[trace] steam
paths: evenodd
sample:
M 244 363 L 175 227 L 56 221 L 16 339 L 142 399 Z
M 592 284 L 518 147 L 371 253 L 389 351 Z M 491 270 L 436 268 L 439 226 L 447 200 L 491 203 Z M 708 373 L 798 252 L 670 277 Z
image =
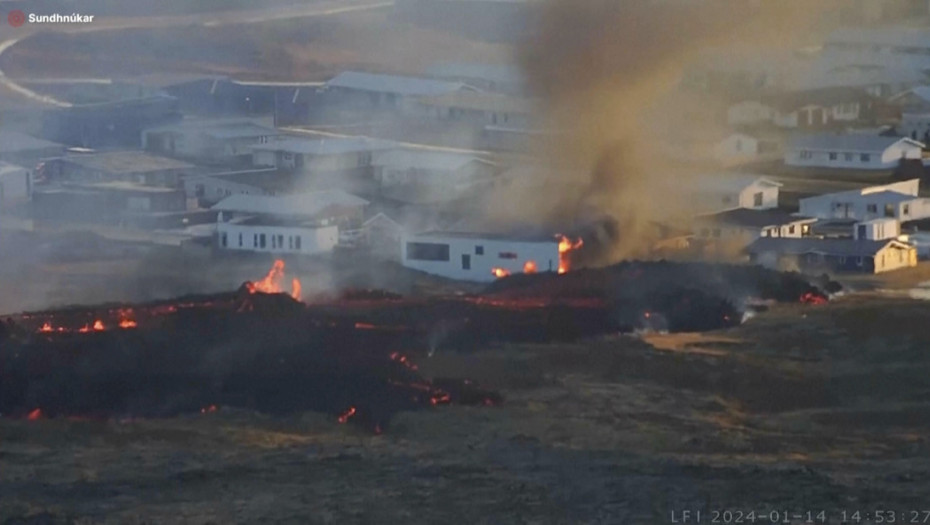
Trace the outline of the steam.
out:
M 725 129 L 719 112 L 705 111 L 714 102 L 679 90 L 683 70 L 709 48 L 735 49 L 749 53 L 791 48 L 819 38 L 812 30 L 827 31 L 819 14 L 830 12 L 837 18 L 839 2 L 792 0 L 769 2 L 734 0 L 691 2 L 623 0 L 551 0 L 544 6 L 536 35 L 523 45 L 521 57 L 533 94 L 543 99 L 545 127 L 559 132 L 557 139 L 538 144 L 536 155 L 555 170 L 558 183 L 543 194 L 499 197 L 511 203 L 524 203 L 518 213 L 562 224 L 607 215 L 617 223 L 618 237 L 602 256 L 602 263 L 647 255 L 651 223 L 674 220 L 689 196 L 678 189 L 691 173 L 669 163 L 660 143 L 682 133 L 706 134 Z

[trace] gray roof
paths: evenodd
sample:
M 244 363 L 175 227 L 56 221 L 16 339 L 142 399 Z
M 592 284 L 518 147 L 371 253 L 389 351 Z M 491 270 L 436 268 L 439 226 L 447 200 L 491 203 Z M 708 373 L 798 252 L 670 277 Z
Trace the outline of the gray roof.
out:
M 472 162 L 479 162 L 489 165 L 493 164 L 473 155 L 438 151 L 404 150 L 398 149 L 384 152 L 380 154 L 371 163 L 378 166 L 387 166 L 402 169 L 416 168 L 437 171 L 457 171 Z
M 812 222 L 817 219 L 794 215 L 779 209 L 760 209 L 736 208 L 695 218 L 700 222 L 707 222 L 751 228 L 760 228 L 785 225 L 800 222 Z
M 805 149 L 809 150 L 870 152 L 881 153 L 894 144 L 903 141 L 921 147 L 925 146 L 923 144 L 908 138 L 862 134 L 848 134 L 844 135 L 830 134 L 817 134 L 815 135 L 806 135 L 793 137 L 789 142 L 788 149 Z
M 508 233 L 482 232 L 442 231 L 431 230 L 416 234 L 413 238 L 423 237 L 444 238 L 456 238 L 463 239 L 499 241 L 550 243 L 558 244 L 559 241 L 556 235 L 540 234 L 535 235 L 523 233 L 523 234 L 518 233 L 514 234 Z
M 332 138 L 312 138 L 303 139 L 295 138 L 273 141 L 263 144 L 252 146 L 252 150 L 275 151 L 281 151 L 298 154 L 325 155 L 335 155 L 349 153 L 381 150 L 395 148 L 396 144 L 388 141 L 372 139 L 361 137 L 336 137 Z
M 64 149 L 63 145 L 14 131 L 0 130 L 0 152 L 6 153 L 38 150 L 51 149 Z
M 777 253 L 798 255 L 809 253 L 816 253 L 839 256 L 873 256 L 890 243 L 897 242 L 893 239 L 881 240 L 831 239 L 805 238 L 783 238 L 761 237 L 747 246 L 746 251 L 750 253 L 777 252 Z
M 327 82 L 327 86 L 373 92 L 386 93 L 409 96 L 435 96 L 462 90 L 469 87 L 459 82 L 451 82 L 425 78 L 378 74 L 350 71 L 339 74 Z
M 95 170 L 110 173 L 138 173 L 188 169 L 195 168 L 192 164 L 174 159 L 153 155 L 139 151 L 113 151 L 109 152 L 72 154 L 62 158 L 62 161 L 80 166 L 86 169 Z
M 328 190 L 281 196 L 265 196 L 241 194 L 229 196 L 213 206 L 212 210 L 285 216 L 301 216 L 310 217 L 315 216 L 333 207 L 359 207 L 367 205 L 369 201 L 340 190 Z
M 148 132 L 175 132 L 179 133 L 192 132 L 199 132 L 211 137 L 220 139 L 227 138 L 242 138 L 279 135 L 278 131 L 273 128 L 261 125 L 251 120 L 235 119 L 188 119 L 178 123 L 153 127 L 146 130 Z
M 491 82 L 518 86 L 523 84 L 524 78 L 522 71 L 516 65 L 500 64 L 466 63 L 452 62 L 442 62 L 433 65 L 426 70 L 426 74 L 432 77 L 443 78 L 477 79 Z

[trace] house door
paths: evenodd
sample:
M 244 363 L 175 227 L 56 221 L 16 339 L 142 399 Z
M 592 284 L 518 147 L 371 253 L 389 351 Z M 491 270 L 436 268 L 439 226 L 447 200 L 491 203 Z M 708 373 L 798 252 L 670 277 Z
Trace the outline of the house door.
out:
M 462 269 L 465 270 L 470 270 L 471 268 L 471 255 L 469 254 L 463 254 L 461 257 L 461 261 Z

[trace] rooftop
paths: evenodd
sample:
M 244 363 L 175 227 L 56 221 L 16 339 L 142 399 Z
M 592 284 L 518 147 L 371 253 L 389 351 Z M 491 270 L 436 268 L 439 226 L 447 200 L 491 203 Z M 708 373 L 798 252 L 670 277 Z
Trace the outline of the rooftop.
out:
M 321 191 L 281 196 L 233 195 L 212 206 L 212 210 L 272 215 L 313 217 L 333 208 L 358 207 L 367 205 L 369 201 L 340 190 Z
M 461 79 L 474 79 L 515 86 L 523 85 L 524 77 L 520 68 L 514 65 L 502 64 L 467 63 L 442 62 L 433 65 L 425 71 L 426 75 L 438 78 Z
M 698 221 L 754 228 L 760 228 L 784 225 L 799 222 L 812 222 L 817 219 L 794 215 L 779 209 L 766 209 L 762 210 L 742 208 L 733 209 L 697 217 Z
M 64 149 L 63 145 L 14 131 L 0 130 L 0 153 L 6 153 L 30 151 L 50 149 Z
M 867 92 L 859 88 L 844 86 L 834 86 L 821 88 L 786 92 L 768 96 L 762 98 L 761 102 L 768 105 L 784 111 L 792 111 L 808 105 L 827 106 L 838 104 L 857 102 L 873 98 Z
M 443 231 L 436 231 L 432 230 L 416 234 L 413 238 L 422 237 L 447 238 L 498 241 L 549 243 L 558 244 L 559 240 L 555 234 L 549 235 L 545 234 L 505 233 L 479 232 Z
M 478 162 L 491 165 L 492 163 L 475 156 L 466 154 L 436 151 L 429 151 L 397 149 L 382 152 L 373 160 L 373 164 L 380 166 L 387 166 L 404 169 L 415 168 L 438 171 L 456 171 L 473 162 Z
M 347 71 L 337 75 L 326 83 L 327 87 L 333 87 L 410 96 L 435 96 L 467 89 L 472 89 L 462 83 L 438 80 L 426 78 L 378 74 L 353 71 Z
M 279 133 L 276 129 L 261 125 L 251 120 L 243 119 L 185 119 L 178 123 L 153 127 L 145 130 L 151 132 L 175 132 L 179 133 L 192 132 L 198 132 L 213 138 L 221 139 L 234 138 L 245 138 L 278 135 Z
M 335 138 L 305 139 L 292 138 L 273 141 L 263 144 L 252 146 L 252 150 L 271 151 L 280 151 L 297 154 L 324 155 L 333 155 L 390 149 L 396 147 L 394 143 L 383 140 L 370 139 L 362 137 Z
M 829 151 L 848 151 L 881 153 L 892 145 L 902 141 L 923 148 L 923 144 L 908 138 L 889 136 L 858 134 L 818 134 L 797 136 L 789 140 L 788 147 L 792 149 L 801 149 Z
M 761 237 L 749 245 L 745 250 L 750 253 L 774 252 L 797 255 L 809 253 L 817 253 L 838 256 L 873 256 L 889 244 L 899 242 L 892 239 L 873 241 L 874 240 L 799 238 L 783 238 Z
M 420 98 L 420 104 L 436 107 L 465 109 L 475 111 L 510 113 L 521 113 L 525 114 L 533 112 L 533 104 L 531 100 L 523 98 L 497 94 L 468 91 L 460 91 L 437 96 Z
M 110 173 L 139 173 L 189 169 L 195 168 L 192 164 L 174 159 L 152 155 L 141 151 L 111 151 L 113 152 L 89 153 L 75 154 L 62 157 L 62 161 L 90 170 L 95 170 Z

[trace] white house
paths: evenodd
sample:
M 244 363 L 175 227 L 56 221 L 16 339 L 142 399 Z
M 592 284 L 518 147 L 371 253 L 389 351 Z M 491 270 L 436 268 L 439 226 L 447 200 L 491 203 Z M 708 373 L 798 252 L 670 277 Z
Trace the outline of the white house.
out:
M 329 93 L 340 97 L 340 103 L 354 106 L 358 108 L 379 108 L 390 109 L 407 107 L 415 103 L 416 98 L 436 96 L 463 91 L 476 91 L 476 89 L 463 83 L 426 78 L 391 75 L 352 71 L 345 71 L 335 76 L 325 84 L 325 90 Z
M 372 161 L 375 180 L 379 181 L 384 195 L 406 202 L 436 202 L 453 200 L 463 192 L 480 184 L 491 181 L 495 171 L 495 164 L 472 155 L 444 152 L 402 149 L 376 152 Z
M 182 181 L 188 198 L 195 198 L 201 203 L 214 204 L 229 196 L 242 194 L 247 195 L 264 195 L 271 196 L 287 193 L 295 190 L 295 178 L 294 174 L 278 170 L 274 168 L 260 168 L 232 172 L 216 173 L 187 177 Z
M 866 239 L 770 238 L 759 238 L 746 248 L 751 262 L 764 266 L 781 270 L 806 271 L 820 273 L 825 271 L 844 272 L 879 273 L 917 265 L 917 252 L 915 246 L 893 239 L 871 240 Z
M 405 235 L 402 242 L 402 263 L 405 267 L 456 280 L 483 282 L 490 282 L 502 275 L 527 271 L 556 272 L 559 268 L 559 241 L 554 237 L 517 237 L 483 233 L 443 232 L 427 232 L 414 235 Z
M 800 199 L 799 203 L 801 215 L 816 217 L 820 219 L 852 219 L 863 221 L 879 218 L 893 218 L 903 222 L 930 217 L 930 199 L 918 197 L 920 179 L 911 180 L 847 191 L 821 195 Z
M 778 208 L 779 192 L 782 184 L 762 176 L 749 174 L 718 173 L 718 174 L 699 175 L 693 178 L 690 203 L 694 213 L 705 213 L 736 208 L 761 210 Z
M 799 238 L 809 236 L 811 223 L 817 222 L 815 218 L 794 215 L 777 209 L 758 209 L 737 208 L 695 217 L 693 223 L 694 232 L 697 238 L 723 243 L 733 246 L 743 246 L 760 237 L 778 237 Z
M 223 249 L 278 253 L 313 254 L 331 251 L 339 241 L 340 228 L 350 229 L 360 224 L 368 201 L 339 190 L 332 190 L 282 196 L 232 195 L 212 207 L 219 212 L 217 222 L 218 246 Z
M 901 235 L 900 222 L 892 218 L 881 218 L 861 222 L 854 224 L 853 231 L 853 238 L 859 240 L 877 240 L 896 239 Z
M 854 134 L 841 135 L 835 134 L 820 134 L 795 137 L 790 140 L 785 152 L 784 161 L 787 166 L 853 169 L 891 169 L 897 166 L 902 159 L 922 159 L 923 144 L 908 138 Z
M 0 211 L 4 210 L 6 206 L 12 203 L 27 201 L 32 195 L 33 180 L 31 170 L 12 164 L 0 161 Z
M 735 164 L 759 160 L 765 158 L 779 158 L 781 146 L 779 141 L 766 138 L 758 135 L 739 132 L 728 135 L 714 145 L 713 156 L 720 162 L 726 164 Z

